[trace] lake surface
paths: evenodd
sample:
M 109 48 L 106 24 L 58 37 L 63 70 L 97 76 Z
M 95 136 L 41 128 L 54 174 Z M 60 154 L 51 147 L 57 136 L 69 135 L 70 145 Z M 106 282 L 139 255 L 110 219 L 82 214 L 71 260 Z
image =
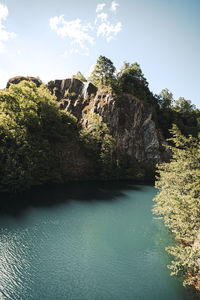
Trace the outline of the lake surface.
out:
M 152 186 L 138 185 L 126 182 L 95 183 L 75 183 L 61 186 L 37 189 L 9 201 L 1 196 L 0 226 L 0 299 L 25 300 L 57 300 L 62 299 L 79 300 L 152 300 L 186 300 L 199 299 L 193 292 L 182 287 L 180 278 L 169 277 L 170 271 L 166 268 L 170 261 L 169 257 L 164 248 L 169 245 L 171 236 L 160 221 L 154 220 L 151 212 L 152 206 L 152 199 L 157 192 Z

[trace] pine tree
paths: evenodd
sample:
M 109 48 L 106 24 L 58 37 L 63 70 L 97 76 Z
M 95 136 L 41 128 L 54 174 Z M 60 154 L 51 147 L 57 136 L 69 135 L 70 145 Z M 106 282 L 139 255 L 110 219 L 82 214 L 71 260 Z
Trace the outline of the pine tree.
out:
M 94 69 L 92 73 L 91 74 L 90 78 L 94 85 L 111 85 L 114 79 L 114 76 L 115 68 L 111 60 L 107 58 L 104 56 L 100 56 L 98 59 Z
M 79 71 L 74 75 L 71 77 L 81 80 L 82 82 L 86 82 L 87 81 L 84 75 Z

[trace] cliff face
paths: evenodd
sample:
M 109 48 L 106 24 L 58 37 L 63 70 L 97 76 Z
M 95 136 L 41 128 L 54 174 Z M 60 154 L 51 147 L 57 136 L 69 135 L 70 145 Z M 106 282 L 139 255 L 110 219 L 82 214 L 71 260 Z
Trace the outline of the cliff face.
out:
M 72 78 L 72 79 L 55 80 L 48 83 L 47 87 L 56 98 L 61 109 L 73 114 L 78 120 L 79 127 L 84 128 L 88 126 L 88 117 L 89 113 L 93 112 L 100 115 L 105 123 L 106 123 L 110 133 L 116 139 L 117 158 L 128 157 L 135 160 L 140 163 L 146 164 L 152 167 L 156 164 L 168 159 L 169 156 L 162 146 L 165 142 L 161 132 L 156 126 L 152 118 L 152 112 L 151 108 L 147 107 L 137 98 L 129 94 L 123 94 L 117 95 L 108 87 L 103 87 L 98 89 L 91 82 L 81 82 L 80 80 Z M 79 150 L 75 151 L 67 146 L 66 149 L 62 149 L 61 153 L 63 164 L 66 168 L 70 165 L 71 173 L 76 172 L 75 177 L 81 178 L 85 170 L 90 174 L 90 170 L 92 166 L 86 155 Z M 29 80 L 34 81 L 38 87 L 41 83 L 37 78 L 17 76 L 8 81 L 7 88 L 12 83 L 16 84 L 23 80 Z
M 118 151 L 122 154 L 126 154 L 131 157 L 133 156 L 140 162 L 146 161 L 154 164 L 162 161 L 162 156 L 160 150 L 160 139 L 154 122 L 152 119 L 152 113 L 145 108 L 141 101 L 131 95 L 125 94 L 120 96 L 112 95 L 112 93 L 104 93 L 99 89 L 94 100 L 94 111 L 102 116 L 109 129 L 112 136 L 116 139 Z
M 51 92 L 56 96 L 61 108 L 71 113 L 77 117 L 81 126 L 87 127 L 87 117 L 90 111 L 96 113 L 102 116 L 103 120 L 107 125 L 111 135 L 115 138 L 117 146 L 117 152 L 120 156 L 127 155 L 135 158 L 139 162 L 144 162 L 150 165 L 154 165 L 161 162 L 166 159 L 166 152 L 163 151 L 162 145 L 164 140 L 160 131 L 156 128 L 155 123 L 152 119 L 152 113 L 151 109 L 146 108 L 140 100 L 129 94 L 117 95 L 115 94 L 107 87 L 97 89 L 95 86 L 90 83 L 83 83 L 77 79 L 66 79 L 64 80 L 60 80 L 50 81 L 47 85 Z

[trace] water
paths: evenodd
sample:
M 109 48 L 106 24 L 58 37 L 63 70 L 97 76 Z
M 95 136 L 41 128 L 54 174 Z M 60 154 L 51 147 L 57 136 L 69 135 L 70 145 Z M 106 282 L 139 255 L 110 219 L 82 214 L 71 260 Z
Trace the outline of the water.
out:
M 2 207 L 0 214 L 0 299 L 25 300 L 57 300 L 62 299 L 79 300 L 134 300 L 188 300 L 199 299 L 193 292 L 182 287 L 181 279 L 170 277 L 167 265 L 170 261 L 168 255 L 164 249 L 170 242 L 170 236 L 161 221 L 153 220 L 151 211 L 152 205 L 152 199 L 157 192 L 153 187 L 123 183 L 75 183 L 60 187 L 42 188 L 28 193 L 16 199 L 8 200 L 1 197 Z

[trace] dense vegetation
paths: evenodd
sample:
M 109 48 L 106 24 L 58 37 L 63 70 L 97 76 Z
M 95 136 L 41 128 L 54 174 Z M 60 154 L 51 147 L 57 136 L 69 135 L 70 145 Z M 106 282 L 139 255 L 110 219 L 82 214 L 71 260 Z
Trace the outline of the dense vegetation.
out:
M 23 81 L 16 85 L 12 85 L 7 89 L 0 91 L 0 182 L 0 190 L 7 191 L 16 191 L 28 188 L 32 185 L 37 184 L 54 181 L 60 181 L 60 160 L 54 149 L 56 143 L 62 143 L 70 140 L 74 134 L 76 126 L 76 121 L 75 117 L 60 110 L 47 88 L 43 85 L 37 88 L 33 82 Z
M 116 158 L 115 151 L 116 149 L 115 140 L 109 133 L 108 127 L 103 121 L 101 116 L 97 114 L 90 112 L 87 118 L 88 124 L 86 128 L 81 129 L 80 134 L 80 138 L 83 142 L 86 148 L 89 152 L 96 164 L 95 171 L 98 175 L 100 179 L 108 179 L 113 178 L 113 172 L 116 165 Z
M 163 217 L 165 225 L 173 232 L 175 239 L 175 244 L 167 248 L 168 252 L 175 257 L 174 259 L 169 267 L 172 271 L 172 274 L 176 274 L 180 273 L 185 276 L 184 284 L 194 284 L 200 291 L 200 286 L 199 282 L 200 278 L 200 263 L 199 259 L 200 255 L 200 207 L 199 203 L 200 197 L 200 139 L 191 136 L 185 137 L 175 125 L 171 131 L 173 137 L 169 140 L 174 144 L 169 147 L 173 155 L 170 163 L 164 163 L 158 166 L 158 170 L 159 176 L 157 177 L 156 186 L 159 190 L 159 194 L 155 197 L 154 201 L 156 202 L 154 209 L 154 213 Z
M 154 120 L 159 128 L 161 128 L 163 133 L 166 138 L 170 137 L 169 129 L 172 127 L 172 124 L 176 124 L 185 135 L 192 134 L 193 136 L 197 136 L 200 129 L 200 111 L 193 105 L 192 105 L 190 100 L 187 100 L 182 97 L 176 100 L 173 99 L 173 94 L 167 89 L 162 90 L 159 95 L 155 95 L 150 91 L 148 82 L 144 75 L 140 66 L 137 62 L 134 63 L 124 62 L 122 68 L 117 72 L 111 60 L 103 56 L 100 56 L 89 79 L 96 85 L 99 86 L 103 84 L 111 86 L 116 93 L 130 93 L 142 101 L 147 108 L 150 107 L 153 112 Z
M 91 74 L 89 79 L 93 82 L 93 84 L 97 86 L 100 85 L 108 85 L 113 86 L 114 78 L 115 80 L 114 74 L 115 70 L 116 70 L 111 60 L 107 58 L 104 56 L 100 56 L 99 59 L 98 59 L 93 71 Z
M 17 84 L 11 84 L 9 88 L 0 91 L 0 191 L 11 192 L 17 192 L 28 188 L 34 185 L 55 182 L 59 183 L 71 179 L 84 179 L 88 178 L 95 179 L 105 179 L 110 178 L 111 172 L 115 165 L 114 153 L 115 151 L 115 140 L 109 135 L 107 127 L 100 116 L 93 113 L 88 118 L 88 127 L 84 129 L 80 130 L 77 125 L 77 119 L 72 115 L 60 109 L 58 104 L 45 85 L 37 87 L 35 83 L 31 81 L 22 81 Z M 78 147 L 91 162 L 90 169 L 88 174 L 84 176 L 72 178 L 73 168 L 77 167 L 72 163 L 67 168 L 63 166 L 62 153 L 66 148 L 70 156 Z M 71 161 L 70 157 L 65 157 L 67 161 Z

